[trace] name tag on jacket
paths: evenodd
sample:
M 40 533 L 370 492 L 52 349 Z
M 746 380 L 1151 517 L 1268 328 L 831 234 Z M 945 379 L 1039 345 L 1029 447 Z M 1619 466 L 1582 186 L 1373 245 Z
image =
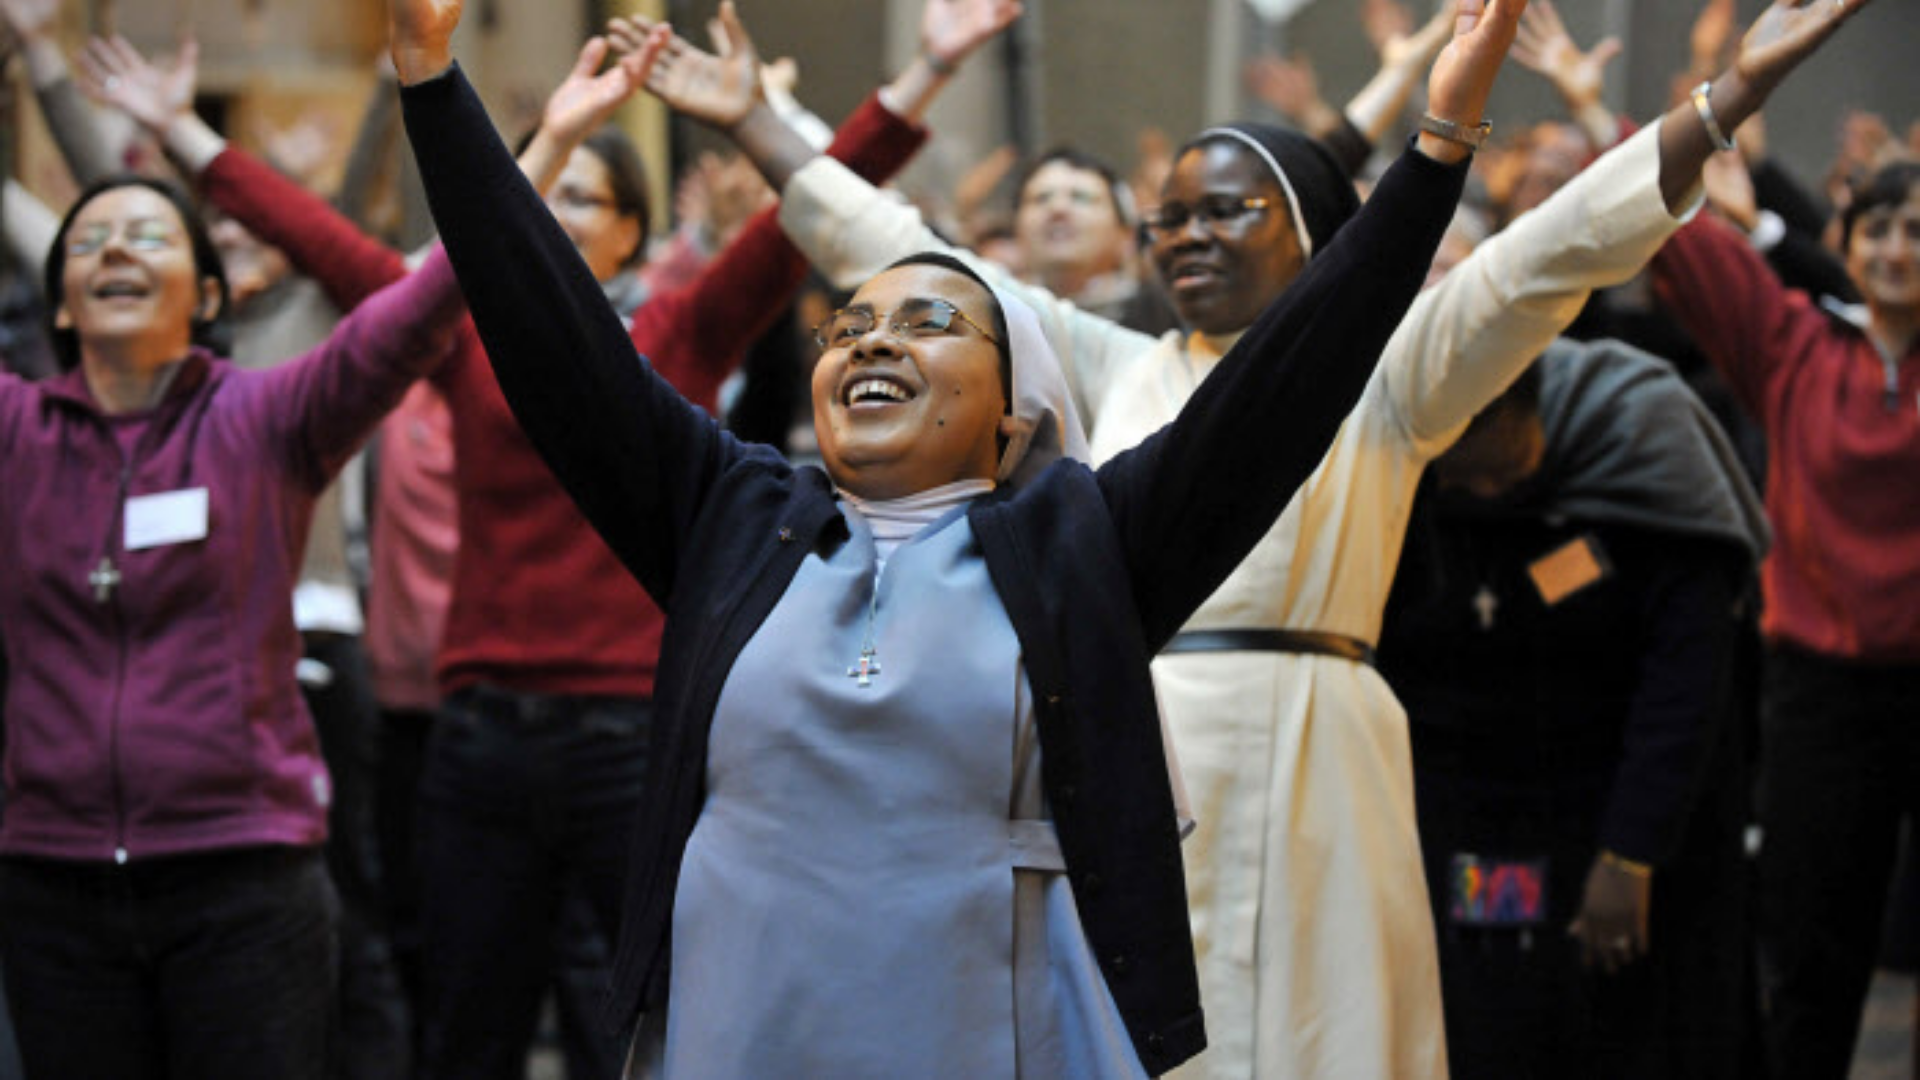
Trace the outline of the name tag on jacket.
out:
M 209 490 L 202 487 L 128 498 L 125 505 L 123 542 L 126 550 L 132 551 L 199 540 L 207 537 L 209 528 Z

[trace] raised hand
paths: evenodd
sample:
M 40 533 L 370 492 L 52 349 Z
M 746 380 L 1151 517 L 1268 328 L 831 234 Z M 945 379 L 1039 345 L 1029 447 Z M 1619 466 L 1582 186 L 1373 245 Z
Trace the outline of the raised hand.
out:
M 49 32 L 58 13 L 59 0 L 0 0 L 0 21 L 23 41 L 31 41 L 44 36 Z
M 1020 0 L 925 0 L 920 30 L 920 46 L 925 56 L 939 69 L 951 72 L 982 44 L 997 35 L 1019 17 L 1023 10 Z
M 1617 37 L 1607 37 L 1584 53 L 1573 40 L 1550 0 L 1536 0 L 1521 17 L 1512 55 L 1517 63 L 1545 77 L 1573 111 L 1600 102 L 1605 86 L 1605 68 L 1621 51 L 1621 43 Z
M 644 83 L 647 89 L 676 111 L 725 131 L 733 129 L 765 100 L 757 52 L 731 0 L 723 0 L 717 18 L 708 25 L 715 52 L 705 52 L 676 35 L 666 39 Z M 616 49 L 628 53 L 659 25 L 643 18 L 633 17 L 613 20 L 608 33 Z
M 620 60 L 603 72 L 599 70 L 609 53 L 608 39 L 596 36 L 586 41 L 579 53 L 574 67 L 548 98 L 542 112 L 541 129 L 566 144 L 576 143 L 598 128 L 614 110 L 639 90 L 644 73 L 634 63 L 645 51 L 639 48 L 623 52 Z
M 1258 98 L 1281 114 L 1311 131 L 1320 129 L 1331 112 L 1331 108 L 1321 96 L 1315 71 L 1310 61 L 1302 54 L 1288 59 L 1268 53 L 1247 61 L 1245 76 L 1249 88 Z M 1338 116 L 1332 115 L 1332 123 L 1338 125 Z
M 171 69 L 164 70 L 148 61 L 124 38 L 118 36 L 108 39 L 91 39 L 75 60 L 79 85 L 90 96 L 127 114 L 154 136 L 162 138 L 175 119 L 191 111 L 194 92 L 197 81 L 198 45 L 192 38 L 184 41 Z
M 1413 26 L 1413 18 L 1408 8 L 1395 0 L 1362 0 L 1361 19 L 1364 31 L 1371 45 L 1384 63 L 1389 62 L 1388 51 L 1390 45 L 1409 36 Z
M 1733 67 L 1749 86 L 1763 95 L 1770 92 L 1790 72 L 1841 26 L 1871 4 L 1874 0 L 1775 0 L 1754 23 L 1741 42 Z
M 451 38 L 460 21 L 464 0 L 388 0 L 390 51 L 398 76 L 403 84 L 411 84 L 438 75 L 452 64 Z
M 1405 64 L 1424 65 L 1430 61 L 1447 40 L 1452 30 L 1458 3 L 1449 3 L 1435 12 L 1428 22 L 1415 31 L 1391 36 L 1377 46 L 1383 67 L 1395 67 Z
M 1717 71 L 1723 61 L 1727 44 L 1734 32 L 1736 15 L 1734 0 L 1708 0 L 1692 27 L 1690 35 L 1690 53 L 1694 70 L 1699 77 L 1707 77 Z
M 1517 33 L 1519 20 L 1527 7 L 1527 0 L 1462 0 L 1455 17 L 1454 34 L 1436 60 L 1428 81 L 1429 110 L 1434 117 L 1465 126 L 1480 124 L 1492 86 Z M 1459 147 L 1450 148 L 1424 132 L 1420 140 L 1422 151 L 1443 160 L 1456 160 L 1462 155 Z

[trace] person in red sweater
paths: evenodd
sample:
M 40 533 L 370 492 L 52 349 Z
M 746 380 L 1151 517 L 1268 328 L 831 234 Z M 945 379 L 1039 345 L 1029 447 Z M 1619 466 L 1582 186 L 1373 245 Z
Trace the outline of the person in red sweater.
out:
M 461 540 L 438 667 L 443 704 L 423 780 L 420 833 L 427 990 L 423 1076 L 520 1076 L 549 967 L 550 928 L 566 881 L 582 883 L 609 938 L 617 927 L 630 821 L 644 780 L 648 722 L 663 616 L 562 491 L 515 423 L 469 324 L 435 382 L 452 409 Z M 767 210 L 755 217 L 689 288 L 644 295 L 631 271 L 645 245 L 646 223 L 637 156 L 617 138 L 589 134 L 635 87 L 619 67 L 595 77 L 607 47 L 596 38 L 552 99 L 523 157 L 556 216 L 624 316 L 637 351 L 689 400 L 712 412 L 719 387 L 803 280 L 807 266 Z M 210 202 L 280 250 L 347 305 L 405 272 L 404 260 L 259 161 L 230 148 L 191 116 L 189 94 L 167 103 L 159 73 L 131 68 L 117 72 L 122 95 L 147 87 L 143 99 L 125 103 L 197 176 Z M 846 121 L 828 152 L 871 179 L 883 179 L 901 167 L 925 138 L 917 120 L 962 59 L 1008 24 L 1018 8 L 1006 0 L 942 0 L 929 6 L 917 60 Z
M 1845 265 L 1865 304 L 1835 311 L 1783 286 L 1749 241 L 1718 221 L 1701 218 L 1676 235 L 1653 262 L 1655 289 L 1765 429 L 1771 463 L 1765 493 L 1776 542 L 1763 567 L 1767 664 L 1763 688 L 1759 812 L 1763 833 L 1760 900 L 1762 977 L 1772 1013 L 1765 1028 L 1776 1076 L 1845 1077 L 1873 965 L 1900 817 L 1920 814 L 1920 163 L 1886 167 L 1857 194 L 1843 219 Z

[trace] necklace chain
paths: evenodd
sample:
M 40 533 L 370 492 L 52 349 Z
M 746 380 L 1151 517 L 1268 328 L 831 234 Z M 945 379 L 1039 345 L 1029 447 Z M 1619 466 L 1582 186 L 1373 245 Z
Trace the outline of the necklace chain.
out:
M 875 631 L 878 597 L 883 569 L 876 568 L 867 616 L 865 633 L 858 662 L 846 670 L 847 676 L 857 680 L 856 685 L 863 690 L 872 686 L 872 677 L 879 675 L 882 670 L 877 658 L 877 650 L 875 642 Z

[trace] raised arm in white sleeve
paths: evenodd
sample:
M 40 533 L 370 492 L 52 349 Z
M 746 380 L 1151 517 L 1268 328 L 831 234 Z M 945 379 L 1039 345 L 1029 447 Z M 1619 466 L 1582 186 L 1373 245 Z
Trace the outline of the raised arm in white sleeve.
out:
M 1471 419 L 1517 377 L 1578 315 L 1593 290 L 1623 283 L 1642 269 L 1668 237 L 1693 215 L 1701 201 L 1696 190 L 1678 214 L 1668 210 L 1660 188 L 1659 126 L 1656 122 L 1600 158 L 1548 200 L 1481 245 L 1416 302 L 1387 347 L 1376 376 L 1393 416 L 1418 453 L 1436 457 L 1457 439 Z

